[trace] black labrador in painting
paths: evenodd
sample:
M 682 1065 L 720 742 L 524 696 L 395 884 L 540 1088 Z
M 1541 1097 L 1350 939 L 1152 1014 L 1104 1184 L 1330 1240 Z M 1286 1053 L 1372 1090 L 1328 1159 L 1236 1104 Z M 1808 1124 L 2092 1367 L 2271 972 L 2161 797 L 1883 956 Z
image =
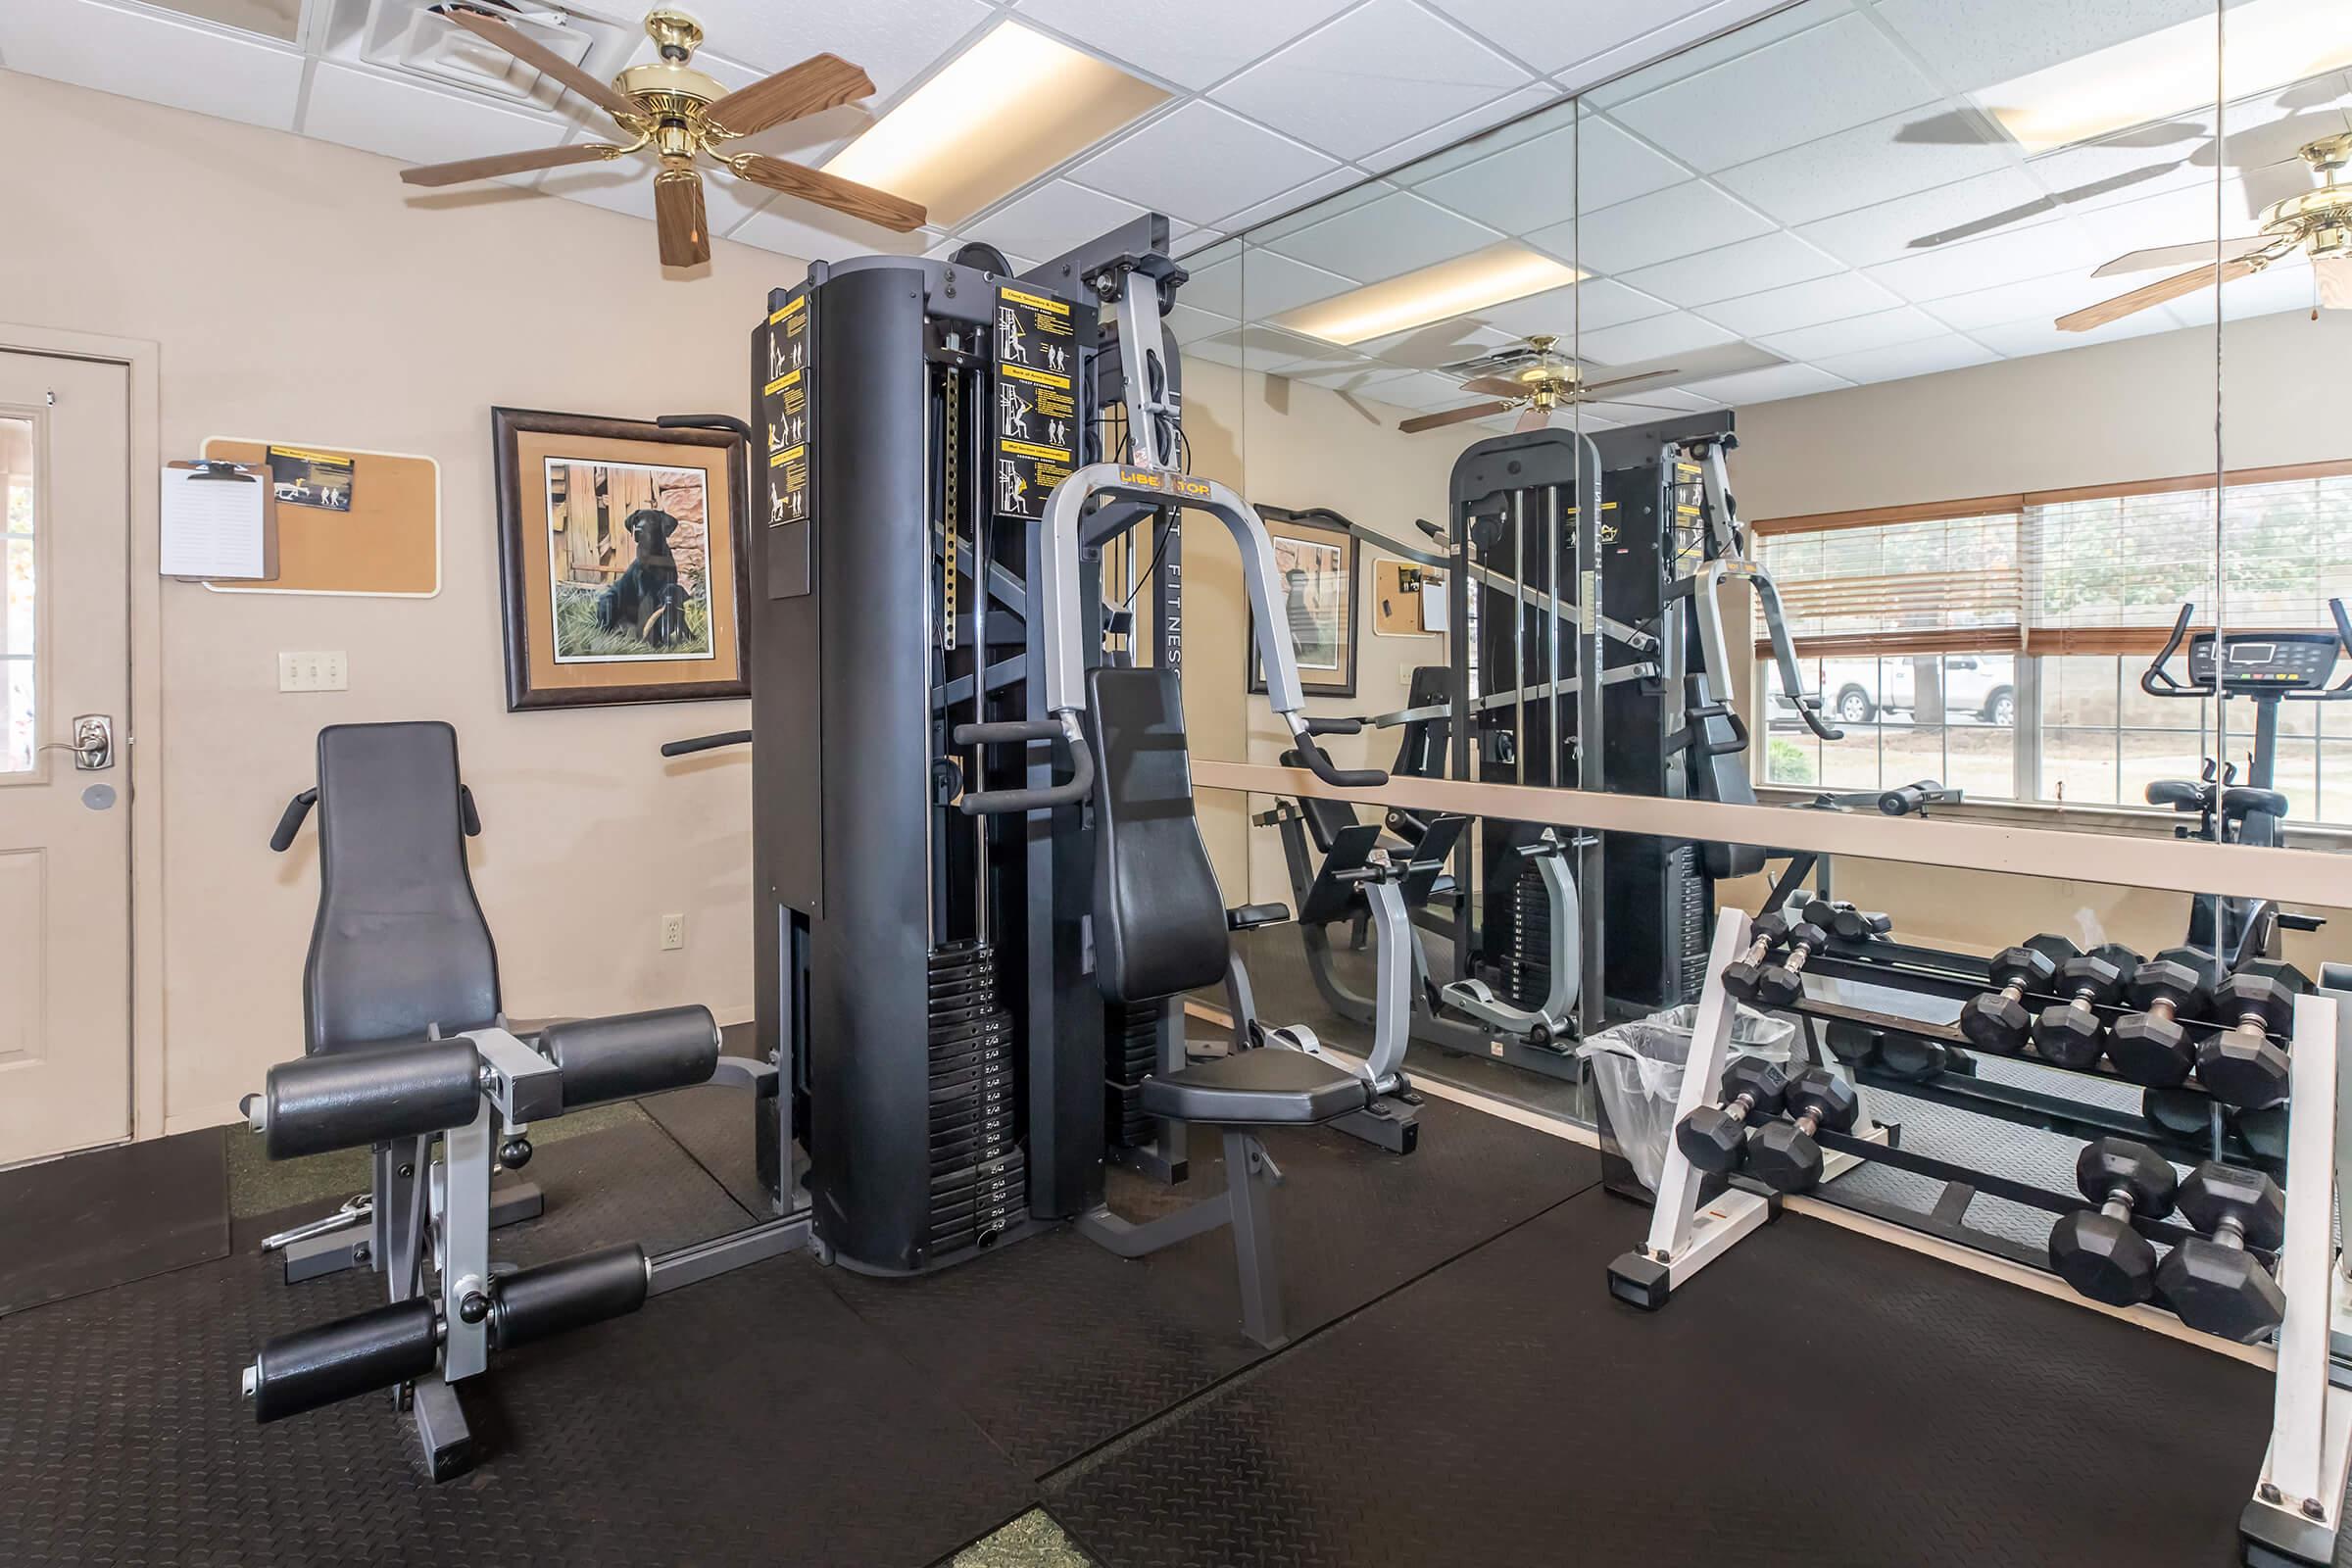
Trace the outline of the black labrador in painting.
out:
M 667 648 L 685 640 L 688 632 L 685 611 L 688 594 L 678 578 L 677 564 L 667 541 L 679 526 L 678 519 L 663 510 L 644 509 L 631 514 L 624 526 L 636 543 L 636 557 L 626 570 L 597 597 L 597 625 L 608 631 L 631 631 L 652 648 Z

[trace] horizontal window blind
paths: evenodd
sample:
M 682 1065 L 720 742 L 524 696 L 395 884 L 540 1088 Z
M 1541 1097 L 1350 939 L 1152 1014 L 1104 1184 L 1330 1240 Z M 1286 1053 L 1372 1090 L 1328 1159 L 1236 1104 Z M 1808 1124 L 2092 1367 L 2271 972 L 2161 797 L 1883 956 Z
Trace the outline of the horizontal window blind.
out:
M 2145 656 L 2156 652 L 2184 600 L 2197 603 L 2196 624 L 2214 623 L 2216 556 L 2214 486 L 2191 477 L 1951 502 L 1942 517 L 1931 504 L 1771 520 L 1753 526 L 1759 557 L 1779 584 L 1800 656 L 2022 651 L 2033 655 Z M 2240 627 L 2328 627 L 2329 597 L 2352 599 L 2352 461 L 2232 472 L 2223 490 L 2223 618 Z M 1759 612 L 1756 644 L 1766 647 Z

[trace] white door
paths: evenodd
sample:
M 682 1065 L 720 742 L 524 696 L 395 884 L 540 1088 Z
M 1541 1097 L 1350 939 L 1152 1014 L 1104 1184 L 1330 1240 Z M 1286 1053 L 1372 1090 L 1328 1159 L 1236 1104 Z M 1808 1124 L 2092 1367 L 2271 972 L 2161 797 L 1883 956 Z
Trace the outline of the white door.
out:
M 126 368 L 121 365 L 0 351 L 0 1166 L 126 1138 L 131 1131 L 128 696 L 128 409 Z M 77 717 L 102 718 L 113 739 L 111 756 L 75 751 Z

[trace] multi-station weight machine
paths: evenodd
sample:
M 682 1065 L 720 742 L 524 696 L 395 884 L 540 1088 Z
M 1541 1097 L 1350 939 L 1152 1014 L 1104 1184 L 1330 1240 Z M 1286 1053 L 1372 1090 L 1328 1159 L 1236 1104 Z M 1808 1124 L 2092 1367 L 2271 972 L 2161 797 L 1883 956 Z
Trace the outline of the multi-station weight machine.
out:
M 1720 599 L 1728 582 L 1746 582 L 1757 596 L 1785 688 L 1815 732 L 1838 739 L 1803 687 L 1774 582 L 1750 558 L 1724 463 L 1735 442 L 1728 411 L 1597 433 L 1544 427 L 1476 442 L 1452 468 L 1447 525 L 1421 524 L 1432 546 L 1408 544 L 1323 509 L 1288 514 L 1345 529 L 1375 549 L 1445 576 L 1449 600 L 1447 664 L 1416 670 L 1407 708 L 1362 721 L 1401 731 L 1396 772 L 1751 805 L 1746 729 L 1735 710 Z M 1762 868 L 1764 850 L 1482 819 L 1458 841 L 1452 870 L 1417 922 L 1448 943 L 1444 961 L 1421 959 L 1411 1035 L 1450 1053 L 1485 1055 L 1560 1077 L 1578 1073 L 1577 1043 L 1608 1022 L 1695 1001 L 1701 982 L 1714 880 Z M 1302 896 L 1354 815 L 1338 802 L 1287 801 L 1258 820 L 1279 826 L 1294 886 Z M 1330 926 L 1300 920 L 1310 970 L 1327 1004 L 1344 1016 L 1368 1020 L 1369 1001 L 1347 986 L 1332 962 Z M 1395 811 L 1382 825 L 1411 843 L 1433 824 Z

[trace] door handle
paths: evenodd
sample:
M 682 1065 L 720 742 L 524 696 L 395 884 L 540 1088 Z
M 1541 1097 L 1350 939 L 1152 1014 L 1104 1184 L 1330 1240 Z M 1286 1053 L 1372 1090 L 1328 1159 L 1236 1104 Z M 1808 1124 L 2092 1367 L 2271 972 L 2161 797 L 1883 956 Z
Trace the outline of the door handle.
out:
M 74 753 L 75 770 L 89 771 L 109 769 L 115 761 L 113 721 L 111 715 L 99 714 L 76 715 L 72 721 L 74 739 L 69 742 L 46 743 L 38 751 L 64 750 Z

